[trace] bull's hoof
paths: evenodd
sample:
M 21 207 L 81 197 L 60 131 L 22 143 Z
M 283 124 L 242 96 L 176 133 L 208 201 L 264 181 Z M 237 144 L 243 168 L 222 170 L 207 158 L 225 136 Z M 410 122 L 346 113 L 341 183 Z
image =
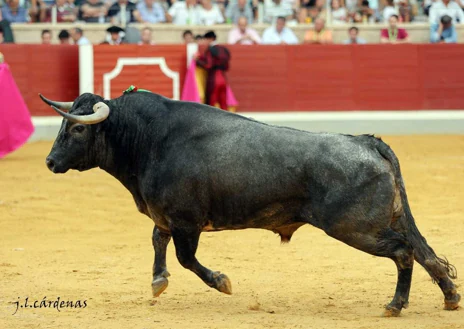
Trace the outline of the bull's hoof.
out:
M 153 297 L 157 297 L 167 288 L 168 284 L 168 279 L 165 277 L 157 277 L 159 278 L 155 278 L 152 282 L 152 289 Z
M 461 296 L 458 294 L 456 294 L 452 300 L 446 300 L 445 298 L 444 304 L 445 302 L 444 309 L 447 310 L 455 310 L 459 308 L 459 303 L 461 299 Z
M 391 306 L 388 305 L 384 311 L 383 314 L 384 317 L 396 317 L 400 316 L 401 310 L 395 307 Z
M 215 282 L 215 288 L 219 291 L 226 294 L 230 295 L 232 294 L 232 290 L 231 283 L 228 277 L 224 274 L 220 274 L 220 272 L 214 272 L 213 274 L 213 278 Z

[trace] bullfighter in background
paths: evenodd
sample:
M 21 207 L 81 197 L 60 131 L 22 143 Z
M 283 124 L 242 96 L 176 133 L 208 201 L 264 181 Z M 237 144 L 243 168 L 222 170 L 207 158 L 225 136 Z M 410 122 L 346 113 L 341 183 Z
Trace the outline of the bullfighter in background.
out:
M 212 31 L 210 31 L 205 34 L 204 38 L 207 48 L 205 52 L 197 57 L 196 64 L 200 67 L 204 68 L 207 72 L 207 78 L 205 99 L 205 103 L 212 106 L 216 106 L 218 104 L 221 109 L 226 110 L 228 109 L 227 104 L 227 78 L 225 72 L 229 70 L 230 53 L 227 48 L 216 44 L 216 34 Z

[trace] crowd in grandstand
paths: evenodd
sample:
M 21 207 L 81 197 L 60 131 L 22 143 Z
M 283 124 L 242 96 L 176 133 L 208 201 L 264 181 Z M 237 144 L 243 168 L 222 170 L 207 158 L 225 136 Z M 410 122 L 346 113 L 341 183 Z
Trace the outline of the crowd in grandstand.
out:
M 396 24 L 420 21 L 417 17 L 428 15 L 431 42 L 457 42 L 455 24 L 464 24 L 464 0 L 379 0 L 218 0 L 140 0 L 136 2 L 125 0 L 0 0 L 0 21 L 11 23 L 44 22 L 81 22 L 98 24 L 109 23 L 115 25 L 108 33 L 105 43 L 114 44 L 124 43 L 124 29 L 116 26 L 128 27 L 132 23 L 154 23 L 199 26 L 209 26 L 217 24 L 232 24 L 228 40 L 230 44 L 261 44 L 333 43 L 332 34 L 326 23 L 330 26 L 343 24 L 383 22 L 389 26 L 381 32 L 379 40 L 383 43 L 410 42 L 406 29 L 397 29 Z M 80 45 L 88 42 L 80 28 L 74 28 L 70 31 L 63 31 L 60 35 L 60 40 L 65 43 L 71 38 Z M 348 38 L 344 43 L 361 43 L 366 42 L 358 37 L 358 28 L 347 26 Z M 291 28 L 298 24 L 311 24 L 302 41 L 298 40 Z M 260 35 L 248 25 L 255 23 L 267 23 L 271 25 Z M 140 43 L 152 44 L 150 28 L 144 28 L 141 32 L 143 36 Z M 50 32 L 46 31 L 41 35 L 45 44 L 51 37 Z M 330 1 L 330 6 L 325 2 Z
M 430 23 L 437 22 L 437 16 L 444 11 L 454 19 L 464 23 L 464 1 L 458 0 L 321 0 L 185 0 L 139 0 L 135 1 L 121 0 L 0 0 L 1 18 L 11 22 L 19 23 L 32 22 L 51 22 L 53 14 L 52 7 L 57 9 L 56 18 L 58 22 L 71 22 L 80 21 L 90 23 L 104 23 L 123 24 L 132 22 L 149 23 L 171 23 L 179 25 L 209 25 L 227 23 L 236 24 L 241 16 L 246 17 L 249 23 L 261 22 L 268 23 L 275 23 L 278 17 L 285 17 L 289 25 L 311 23 L 319 17 L 327 19 L 327 9 L 330 9 L 330 20 L 332 24 L 340 24 L 370 22 L 387 22 L 390 15 L 394 14 L 398 16 L 399 22 L 413 22 L 421 12 L 429 16 Z M 330 1 L 328 8 L 326 1 Z

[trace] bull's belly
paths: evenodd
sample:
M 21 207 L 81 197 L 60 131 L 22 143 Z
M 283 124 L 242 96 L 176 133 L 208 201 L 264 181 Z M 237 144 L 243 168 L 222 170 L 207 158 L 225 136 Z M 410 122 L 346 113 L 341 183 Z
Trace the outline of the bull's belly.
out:
M 257 229 L 265 229 L 277 233 L 281 236 L 283 242 L 289 241 L 293 233 L 301 226 L 310 222 L 304 218 L 302 209 L 305 208 L 298 202 L 294 202 L 290 203 L 284 204 L 279 203 L 268 206 L 245 219 L 237 220 L 232 219 L 226 220 L 209 220 L 202 229 L 203 232 L 212 232 L 228 230 Z

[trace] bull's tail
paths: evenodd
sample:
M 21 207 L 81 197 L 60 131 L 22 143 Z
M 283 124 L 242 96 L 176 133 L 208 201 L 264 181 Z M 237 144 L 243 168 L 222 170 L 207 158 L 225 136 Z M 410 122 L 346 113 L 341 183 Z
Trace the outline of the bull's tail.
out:
M 428 244 L 425 238 L 421 234 L 416 225 L 410 209 L 401 173 L 398 159 L 390 147 L 379 138 L 374 137 L 376 140 L 376 147 L 378 151 L 384 158 L 390 162 L 394 170 L 395 182 L 400 191 L 401 200 L 403 209 L 403 214 L 400 220 L 405 224 L 407 231 L 407 238 L 413 247 L 415 260 L 423 266 L 430 275 L 434 282 L 438 282 L 440 278 L 448 277 L 454 280 L 457 276 L 457 272 L 455 267 L 449 263 L 447 259 L 438 257 L 433 250 Z

